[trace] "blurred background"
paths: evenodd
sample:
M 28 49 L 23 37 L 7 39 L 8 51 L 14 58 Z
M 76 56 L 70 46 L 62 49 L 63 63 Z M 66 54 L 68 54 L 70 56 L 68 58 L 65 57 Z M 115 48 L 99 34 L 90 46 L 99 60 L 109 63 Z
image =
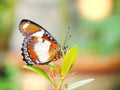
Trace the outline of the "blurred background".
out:
M 76 75 L 71 78 L 64 81 L 69 84 L 76 81 L 91 78 L 96 78 L 93 82 L 78 88 L 75 90 L 120 90 L 120 0 L 0 0 L 0 90 L 52 90 L 52 88 L 46 80 L 35 73 L 24 69 L 21 67 L 25 64 L 22 59 L 21 53 L 21 49 L 23 38 L 22 34 L 18 30 L 18 25 L 22 19 L 29 19 L 39 24 L 49 31 L 60 43 L 62 45 L 66 34 L 68 30 L 68 27 L 70 27 L 70 32 L 72 36 L 67 44 L 71 47 L 74 45 L 79 45 L 79 54 L 75 65 L 72 71 L 76 71 Z

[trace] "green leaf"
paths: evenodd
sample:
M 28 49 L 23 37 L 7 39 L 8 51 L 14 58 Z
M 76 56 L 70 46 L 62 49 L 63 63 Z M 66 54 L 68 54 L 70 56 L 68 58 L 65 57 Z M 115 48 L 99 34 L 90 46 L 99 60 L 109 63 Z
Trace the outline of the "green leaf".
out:
M 69 85 L 68 86 L 65 90 L 71 90 L 84 85 L 93 81 L 95 79 L 93 78 L 89 79 L 87 79 L 80 81 L 74 83 Z
M 76 60 L 77 55 L 78 51 L 78 46 L 76 46 L 72 47 L 69 51 L 68 50 L 64 58 L 64 60 L 62 64 L 61 71 L 61 75 L 64 76 L 70 71 Z
M 28 65 L 24 65 L 26 66 L 22 66 L 25 68 L 33 71 L 41 75 L 45 78 L 52 84 L 52 80 L 51 79 L 46 72 L 42 69 L 35 66 Z

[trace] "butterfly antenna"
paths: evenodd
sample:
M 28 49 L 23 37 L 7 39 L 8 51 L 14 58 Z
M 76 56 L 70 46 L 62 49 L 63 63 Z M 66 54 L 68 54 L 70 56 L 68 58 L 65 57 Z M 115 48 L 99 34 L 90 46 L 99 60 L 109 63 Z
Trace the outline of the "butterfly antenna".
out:
M 68 30 L 65 37 L 63 45 L 63 50 L 67 48 L 69 46 L 66 45 L 71 37 L 71 35 L 69 31 L 70 27 L 68 27 Z

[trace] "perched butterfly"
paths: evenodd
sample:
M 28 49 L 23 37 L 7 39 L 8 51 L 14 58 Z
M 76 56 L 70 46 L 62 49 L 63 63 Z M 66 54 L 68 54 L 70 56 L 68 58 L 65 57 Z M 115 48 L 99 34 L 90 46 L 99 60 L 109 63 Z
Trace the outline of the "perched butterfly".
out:
M 24 38 L 24 39 L 21 50 L 22 50 L 22 53 L 23 59 L 26 63 L 30 65 L 39 64 L 46 64 L 52 61 L 54 61 L 60 59 L 62 56 L 62 49 L 60 45 L 57 41 L 49 32 L 39 25 L 29 20 L 24 19 L 20 22 L 19 29 L 22 34 L 23 34 Z M 63 48 L 64 52 L 66 52 L 66 47 Z

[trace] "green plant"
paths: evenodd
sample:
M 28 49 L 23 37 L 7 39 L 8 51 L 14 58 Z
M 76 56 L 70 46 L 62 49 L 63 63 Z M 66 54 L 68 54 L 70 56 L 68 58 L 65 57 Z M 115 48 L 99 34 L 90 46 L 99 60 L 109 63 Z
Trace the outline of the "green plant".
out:
M 32 66 L 28 65 L 22 66 L 25 68 L 33 71 L 36 72 L 41 75 L 45 78 L 50 82 L 54 89 L 55 90 L 62 90 L 60 89 L 64 90 L 62 89 L 66 90 L 70 90 L 78 87 L 94 80 L 95 79 L 89 79 L 81 81 L 76 82 L 70 85 L 65 84 L 63 88 L 63 84 L 62 86 L 64 80 L 70 76 L 72 76 L 72 74 L 69 74 L 68 76 L 68 74 L 73 66 L 76 60 L 77 55 L 78 51 L 78 46 L 75 46 L 72 48 L 68 51 L 67 51 L 66 55 L 63 55 L 63 60 L 61 65 L 53 64 L 49 64 L 50 70 L 48 74 L 45 70 L 44 70 L 35 66 Z
M 15 18 L 14 20 L 15 14 L 15 12 L 14 12 L 16 8 L 15 9 L 16 1 L 17 0 L 0 0 L 0 44 L 1 42 L 0 47 L 0 51 L 3 51 L 8 49 L 9 45 L 9 40 L 13 30 L 14 24 L 14 22 Z
M 0 90 L 19 90 L 18 88 L 16 89 L 16 85 L 18 87 L 21 85 L 18 86 L 16 78 L 16 73 L 17 69 L 13 66 L 10 65 L 4 62 L 8 59 L 1 59 L 4 61 L 2 62 L 0 58 Z M 1 56 L 3 55 L 0 55 Z M 2 57 L 2 58 L 3 58 L 4 57 Z

